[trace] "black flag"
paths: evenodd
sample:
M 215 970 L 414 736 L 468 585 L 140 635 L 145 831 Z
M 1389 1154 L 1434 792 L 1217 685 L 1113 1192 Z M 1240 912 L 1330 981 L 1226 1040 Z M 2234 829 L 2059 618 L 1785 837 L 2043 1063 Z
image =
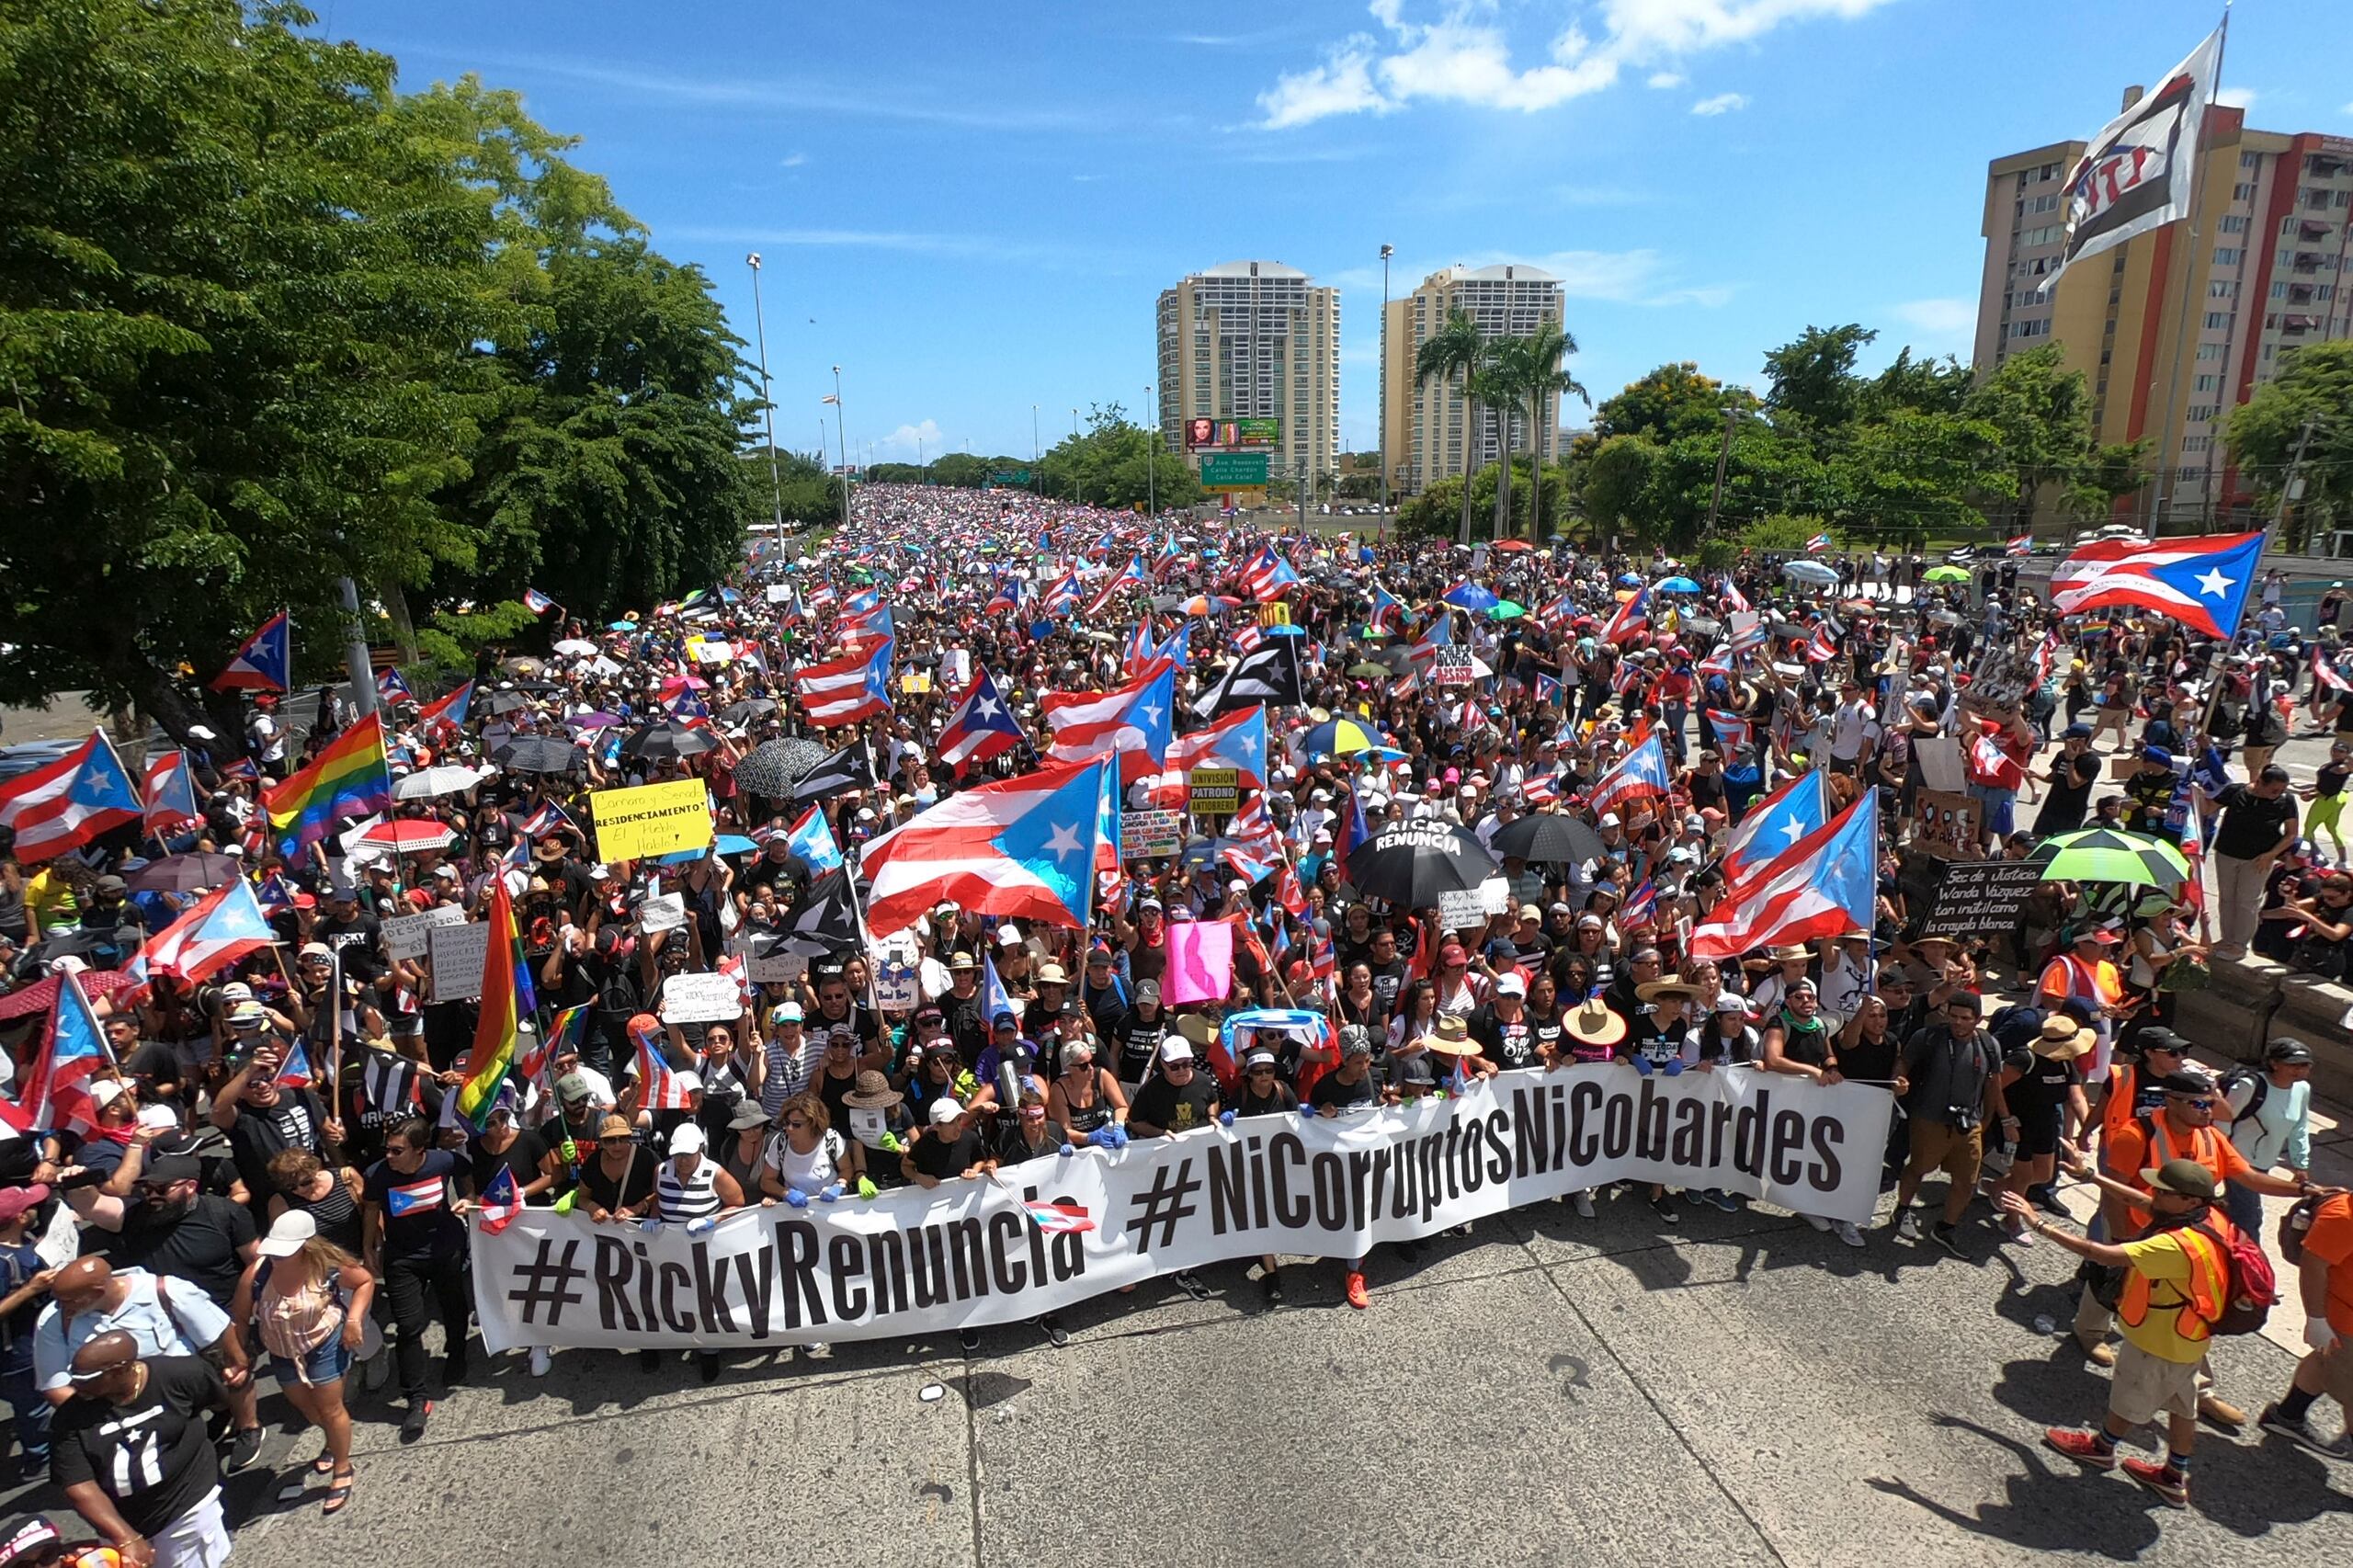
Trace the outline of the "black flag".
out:
M 856 740 L 817 764 L 809 773 L 792 786 L 792 797 L 797 803 L 807 803 L 828 799 L 849 791 L 872 790 L 877 785 L 864 740 Z
M 858 922 L 846 871 L 837 869 L 813 881 L 801 903 L 791 912 L 790 924 L 778 940 L 783 950 L 816 958 L 860 949 Z
M 1270 708 L 1301 706 L 1304 699 L 1298 648 L 1300 637 L 1272 634 L 1230 665 L 1222 679 L 1194 706 L 1197 716 L 1211 720 L 1234 710 L 1263 702 Z

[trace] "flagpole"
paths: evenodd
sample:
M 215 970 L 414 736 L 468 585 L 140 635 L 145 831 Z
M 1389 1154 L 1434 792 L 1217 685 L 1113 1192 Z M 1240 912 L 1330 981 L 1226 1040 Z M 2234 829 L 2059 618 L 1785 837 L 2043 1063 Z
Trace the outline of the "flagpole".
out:
M 338 1119 L 342 1116 L 341 1083 L 343 1072 L 340 1020 L 343 983 L 339 948 L 330 944 L 331 972 L 329 1003 L 331 1009 L 330 1036 L 330 1061 L 331 1116 Z
M 97 1022 L 94 1007 L 79 983 L 77 972 L 68 970 L 63 977 L 66 985 L 71 987 L 84 1015 L 91 1019 L 95 1026 Z M 93 1031 L 101 1052 L 111 1069 L 119 1076 L 122 1069 L 103 1027 L 96 1027 Z M 55 1027 L 52 1022 L 51 1034 L 53 1039 Z
M 2152 496 L 2148 529 L 2151 539 L 2157 537 L 2166 506 L 2177 502 L 2177 483 L 2168 485 L 2168 474 L 2177 481 L 2180 436 L 2177 417 L 2180 391 L 2182 349 L 2194 331 L 2190 290 L 2199 268 L 2198 202 L 2204 195 L 2198 183 L 2196 164 L 2209 152 L 2206 119 L 2221 89 L 2232 0 L 2226 0 L 2218 30 L 2214 76 L 2194 140 L 2191 210 L 2185 219 L 2181 292 L 2178 303 L 2175 347 L 2169 373 L 2165 421 L 2161 436 L 2160 460 Z

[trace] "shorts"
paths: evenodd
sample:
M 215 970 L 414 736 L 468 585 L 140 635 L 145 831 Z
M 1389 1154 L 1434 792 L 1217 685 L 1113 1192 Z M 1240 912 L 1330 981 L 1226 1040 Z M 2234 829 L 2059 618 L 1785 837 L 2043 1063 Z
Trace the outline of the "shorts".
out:
M 1983 1159 L 1983 1128 L 1960 1129 L 1949 1124 L 1915 1118 L 1910 1122 L 1910 1157 L 1906 1171 L 1915 1177 L 1941 1170 L 1958 1186 L 1973 1188 L 1979 1179 Z
M 2198 1410 L 2200 1374 L 2206 1371 L 2206 1362 L 2175 1362 L 2149 1354 L 2127 1339 L 2118 1346 L 2109 1407 L 2112 1416 L 2136 1426 L 2154 1422 L 2162 1415 L 2177 1415 L 2195 1419 Z
M 1983 808 L 1983 824 L 1986 834 L 1993 837 L 2006 837 L 2013 830 L 2016 790 L 1997 786 L 1972 782 L 1969 786 L 1969 793 Z
M 299 1383 L 307 1386 L 320 1385 L 343 1378 L 356 1358 L 343 1342 L 341 1326 L 323 1343 L 300 1358 L 290 1358 L 270 1352 L 271 1369 L 281 1385 Z

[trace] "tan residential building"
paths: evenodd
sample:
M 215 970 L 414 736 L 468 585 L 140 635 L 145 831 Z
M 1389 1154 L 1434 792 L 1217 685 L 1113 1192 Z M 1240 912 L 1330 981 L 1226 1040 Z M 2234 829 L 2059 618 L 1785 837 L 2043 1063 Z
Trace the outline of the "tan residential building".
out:
M 2072 140 L 1999 158 L 1990 164 L 1982 230 L 1986 244 L 1972 362 L 1985 375 L 2012 353 L 2055 342 L 2068 368 L 2082 370 L 2093 393 L 2095 430 L 2100 442 L 2151 441 L 2149 463 L 2172 468 L 2139 499 L 2137 517 L 2180 531 L 2211 523 L 2249 522 L 2253 497 L 2228 464 L 2224 421 L 2295 347 L 2353 331 L 2353 300 L 2347 297 L 2348 222 L 2353 220 L 2353 139 L 2313 133 L 2286 134 L 2246 129 L 2240 108 L 2210 108 L 2192 216 L 2075 263 L 2049 294 L 2037 293 L 2040 279 L 2057 264 L 2064 238 L 2067 177 L 2087 144 Z
M 1532 266 L 1504 264 L 1474 269 L 1458 266 L 1431 274 L 1411 292 L 1390 301 L 1381 336 L 1383 430 L 1381 443 L 1392 492 L 1415 493 L 1438 479 L 1463 472 L 1465 456 L 1464 402 L 1457 378 L 1415 385 L 1415 365 L 1421 347 L 1458 308 L 1469 312 L 1486 339 L 1529 335 L 1541 321 L 1564 322 L 1564 297 L 1559 279 Z M 1473 469 L 1499 460 L 1495 422 L 1483 409 L 1473 437 Z M 1507 435 L 1515 452 L 1530 449 L 1528 409 L 1523 405 L 1512 414 Z M 1550 433 L 1559 429 L 1559 397 L 1553 395 L 1536 428 Z
M 1295 476 L 1302 459 L 1315 477 L 1334 475 L 1339 447 L 1339 297 L 1337 289 L 1313 284 L 1306 272 L 1272 261 L 1236 261 L 1188 276 L 1158 296 L 1156 317 L 1158 357 L 1157 416 L 1163 439 L 1175 451 L 1185 452 L 1188 419 L 1279 418 L 1280 440 L 1268 453 L 1274 478 Z

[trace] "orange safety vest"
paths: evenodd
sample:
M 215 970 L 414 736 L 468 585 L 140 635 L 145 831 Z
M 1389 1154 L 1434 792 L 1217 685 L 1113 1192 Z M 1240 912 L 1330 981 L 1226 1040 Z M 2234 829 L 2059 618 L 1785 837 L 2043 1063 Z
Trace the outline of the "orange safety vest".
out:
M 2175 1158 L 2186 1158 L 2208 1171 L 2219 1186 L 2225 1181 L 2221 1133 L 2211 1126 L 2195 1130 L 2185 1145 L 2176 1145 L 2162 1110 L 2129 1119 L 2146 1128 L 2149 1140 L 2143 1157 L 2145 1168 L 2156 1169 Z M 2153 1210 L 2144 1206 L 2132 1206 L 2129 1211 L 2143 1230 L 2152 1222 Z M 2119 1171 L 2117 1178 L 2137 1186 L 2139 1170 Z
M 2185 1224 L 2171 1231 L 2192 1264 L 2187 1281 L 2164 1281 L 2181 1294 L 2179 1301 L 2157 1303 L 2152 1300 L 2155 1280 L 2135 1269 L 2130 1269 L 2115 1312 L 2120 1321 L 2135 1327 L 2145 1322 L 2153 1309 L 2176 1311 L 2173 1331 L 2182 1340 L 2194 1344 L 2209 1339 L 2225 1307 L 2229 1276 L 2227 1259 L 2220 1244 L 2193 1226 Z

